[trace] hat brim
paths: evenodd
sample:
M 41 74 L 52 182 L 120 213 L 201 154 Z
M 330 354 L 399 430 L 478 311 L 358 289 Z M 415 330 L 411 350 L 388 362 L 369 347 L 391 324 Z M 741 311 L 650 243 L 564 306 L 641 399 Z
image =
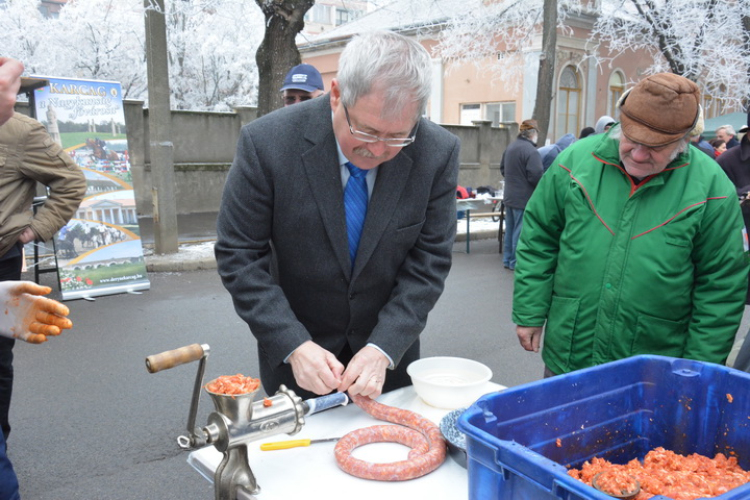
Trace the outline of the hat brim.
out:
M 301 90 L 307 92 L 314 92 L 321 89 L 319 89 L 313 86 L 300 84 L 290 84 L 282 87 L 280 90 L 282 92 L 286 90 Z
M 675 142 L 685 137 L 686 132 L 672 133 L 666 133 L 657 131 L 639 122 L 628 117 L 626 113 L 622 112 L 620 120 L 621 131 L 630 141 L 652 147 L 661 147 Z

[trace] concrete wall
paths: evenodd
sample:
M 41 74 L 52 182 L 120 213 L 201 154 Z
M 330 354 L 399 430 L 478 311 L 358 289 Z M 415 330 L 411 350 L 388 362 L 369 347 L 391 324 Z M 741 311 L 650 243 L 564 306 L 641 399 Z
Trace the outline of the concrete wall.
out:
M 222 113 L 179 111 L 172 111 L 172 131 L 174 147 L 175 193 L 178 214 L 184 214 L 217 211 L 226 177 L 232 162 L 241 127 L 256 117 L 255 108 L 238 108 L 232 113 Z M 143 101 L 125 101 L 125 115 L 138 216 L 151 216 L 153 212 L 151 189 L 151 174 L 148 121 L 148 109 L 143 109 Z

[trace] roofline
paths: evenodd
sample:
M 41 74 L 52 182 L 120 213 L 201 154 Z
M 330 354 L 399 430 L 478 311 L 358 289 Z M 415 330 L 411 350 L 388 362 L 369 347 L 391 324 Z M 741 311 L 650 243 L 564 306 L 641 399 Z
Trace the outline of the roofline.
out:
M 350 34 L 332 37 L 317 41 L 307 42 L 297 46 L 300 53 L 316 52 L 322 50 L 335 48 L 344 46 L 355 36 L 360 33 Z M 393 28 L 384 28 L 391 31 L 407 36 L 413 36 L 419 33 L 428 32 L 432 33 L 440 31 L 441 27 L 448 23 L 447 19 L 443 19 L 438 21 L 424 24 L 401 26 Z

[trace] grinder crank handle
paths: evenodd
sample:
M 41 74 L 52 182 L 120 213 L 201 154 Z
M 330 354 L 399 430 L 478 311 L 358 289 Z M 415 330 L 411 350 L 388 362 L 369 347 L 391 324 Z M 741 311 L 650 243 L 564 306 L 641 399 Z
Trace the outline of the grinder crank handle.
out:
M 205 344 L 193 344 L 187 346 L 153 355 L 147 357 L 145 361 L 147 369 L 149 373 L 156 373 L 160 371 L 169 369 L 183 364 L 201 359 L 204 355 L 208 353 L 209 346 Z

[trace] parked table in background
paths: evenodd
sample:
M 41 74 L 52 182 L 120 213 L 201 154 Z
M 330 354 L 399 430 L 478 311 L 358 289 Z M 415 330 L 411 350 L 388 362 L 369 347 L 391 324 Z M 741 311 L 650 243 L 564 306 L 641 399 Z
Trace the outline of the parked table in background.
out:
M 504 210 L 501 196 L 499 197 L 490 197 L 462 199 L 457 200 L 457 212 L 465 212 L 466 224 L 466 252 L 470 254 L 470 242 L 471 238 L 470 227 L 470 223 L 473 211 L 480 212 L 473 215 L 475 217 L 491 217 L 493 221 L 499 220 L 498 239 L 500 246 L 500 250 L 502 253 Z

